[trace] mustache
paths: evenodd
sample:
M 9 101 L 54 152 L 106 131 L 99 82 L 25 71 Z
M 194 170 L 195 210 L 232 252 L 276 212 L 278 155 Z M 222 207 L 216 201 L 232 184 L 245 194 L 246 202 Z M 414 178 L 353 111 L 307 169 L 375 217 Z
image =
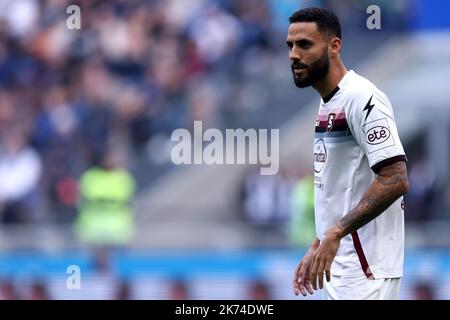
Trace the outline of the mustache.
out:
M 307 70 L 309 67 L 309 66 L 300 62 L 294 62 L 291 64 L 291 68 L 294 69 L 306 68 Z

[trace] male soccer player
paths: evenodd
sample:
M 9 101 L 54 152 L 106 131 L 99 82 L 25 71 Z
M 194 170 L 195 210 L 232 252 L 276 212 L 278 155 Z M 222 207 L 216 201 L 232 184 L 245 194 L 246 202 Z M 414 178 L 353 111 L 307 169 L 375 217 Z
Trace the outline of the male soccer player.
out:
M 397 299 L 403 270 L 404 238 L 403 196 L 408 190 L 406 157 L 397 132 L 392 106 L 386 95 L 368 80 L 351 70 L 347 70 L 340 58 L 342 40 L 339 20 L 333 12 L 319 8 L 307 8 L 295 12 L 290 18 L 287 41 L 295 85 L 300 88 L 311 86 L 320 93 L 321 99 L 315 126 L 314 151 L 314 178 L 316 238 L 296 269 L 293 284 L 294 294 L 311 294 L 319 288 L 324 288 L 324 299 Z

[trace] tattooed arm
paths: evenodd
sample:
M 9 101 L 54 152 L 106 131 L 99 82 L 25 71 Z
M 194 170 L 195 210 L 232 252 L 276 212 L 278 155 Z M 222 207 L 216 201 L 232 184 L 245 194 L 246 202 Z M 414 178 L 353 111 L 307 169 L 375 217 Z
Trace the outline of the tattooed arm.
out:
M 406 165 L 405 161 L 399 161 L 380 169 L 376 178 L 362 198 L 358 205 L 347 214 L 326 232 L 325 237 L 321 242 L 314 255 L 314 260 L 311 272 L 312 276 L 312 282 L 314 289 L 317 289 L 317 277 L 319 281 L 319 288 L 323 288 L 323 272 L 325 271 L 327 281 L 330 281 L 330 272 L 331 264 L 338 250 L 340 241 L 343 237 L 355 231 L 374 219 L 387 209 L 394 202 L 408 191 L 408 183 Z
M 392 164 L 381 169 L 378 175 L 367 191 L 358 205 L 340 220 L 337 224 L 337 235 L 341 238 L 355 231 L 377 217 L 389 207 L 394 202 L 408 191 L 408 183 L 406 165 L 404 161 L 400 161 Z

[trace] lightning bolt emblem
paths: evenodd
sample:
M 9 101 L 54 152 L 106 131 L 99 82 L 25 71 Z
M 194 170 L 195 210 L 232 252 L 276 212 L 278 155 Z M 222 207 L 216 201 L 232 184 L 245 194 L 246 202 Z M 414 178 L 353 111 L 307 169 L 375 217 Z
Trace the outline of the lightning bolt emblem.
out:
M 366 121 L 368 117 L 375 105 L 370 103 L 372 102 L 371 101 L 373 97 L 373 95 L 372 95 L 366 105 L 364 109 L 362 110 L 365 111 L 367 110 L 367 113 L 365 119 Z

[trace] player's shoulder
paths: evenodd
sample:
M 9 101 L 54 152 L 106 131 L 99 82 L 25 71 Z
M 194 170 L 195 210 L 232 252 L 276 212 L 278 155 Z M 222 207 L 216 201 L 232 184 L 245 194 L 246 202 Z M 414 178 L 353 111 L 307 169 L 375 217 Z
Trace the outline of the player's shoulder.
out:
M 358 74 L 351 69 L 345 76 L 343 80 L 340 85 L 343 95 L 350 99 L 354 98 L 358 98 L 368 96 L 366 95 L 371 94 L 375 91 L 378 91 L 377 87 L 368 79 Z
M 344 80 L 340 86 L 342 90 L 342 96 L 348 103 L 349 108 L 354 104 L 360 105 L 361 103 L 365 103 L 372 99 L 380 101 L 384 104 L 389 104 L 389 101 L 386 95 L 373 83 L 368 79 L 362 76 L 352 70 L 349 71 Z

